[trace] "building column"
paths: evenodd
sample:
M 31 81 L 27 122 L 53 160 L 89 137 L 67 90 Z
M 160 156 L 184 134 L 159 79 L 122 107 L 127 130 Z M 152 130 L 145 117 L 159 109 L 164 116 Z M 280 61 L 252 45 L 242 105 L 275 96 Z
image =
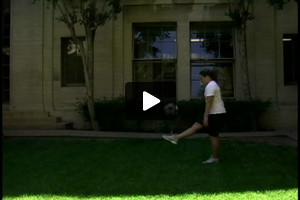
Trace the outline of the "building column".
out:
M 177 41 L 178 49 L 177 56 L 178 54 L 177 69 L 177 99 L 180 100 L 186 99 L 190 99 L 190 89 L 191 85 L 190 78 L 190 43 L 189 38 L 190 38 L 189 34 L 190 30 L 190 24 L 189 24 L 187 19 L 180 19 L 177 24 Z
M 50 4 L 48 9 L 46 4 L 45 6 L 44 4 L 43 11 L 43 56 L 42 60 L 43 70 L 43 105 L 44 111 L 52 111 L 54 110 L 53 101 L 53 29 L 54 23 L 53 19 L 54 17 L 54 13 L 53 6 L 51 5 Z

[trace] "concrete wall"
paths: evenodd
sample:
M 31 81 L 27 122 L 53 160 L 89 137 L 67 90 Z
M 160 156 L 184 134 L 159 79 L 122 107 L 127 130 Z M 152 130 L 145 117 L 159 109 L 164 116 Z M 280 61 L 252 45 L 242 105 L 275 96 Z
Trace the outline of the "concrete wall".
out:
M 42 82 L 43 69 L 43 16 L 42 4 L 30 5 L 28 1 L 15 0 L 11 2 L 11 30 L 11 47 L 10 51 L 11 57 L 10 73 L 11 75 L 10 80 L 11 108 L 18 110 L 39 110 L 43 109 L 43 80 Z
M 11 61 L 11 95 L 10 110 L 20 110 L 24 111 L 38 110 L 48 111 L 54 116 L 59 116 L 66 120 L 74 121 L 75 128 L 89 128 L 88 124 L 82 122 L 81 118 L 74 110 L 76 99 L 81 99 L 85 94 L 85 87 L 62 87 L 61 80 L 61 37 L 69 37 L 70 33 L 64 24 L 57 21 L 58 12 L 51 7 L 47 9 L 45 4 L 41 2 L 33 5 L 31 0 L 12 0 Z M 132 34 L 132 23 L 159 22 L 173 22 L 177 24 L 177 56 L 177 99 L 190 99 L 190 43 L 189 38 L 190 22 L 213 21 L 227 21 L 231 20 L 225 15 L 227 8 L 226 0 L 190 0 L 186 1 L 178 0 L 123 0 L 123 10 L 116 21 L 112 21 L 97 30 L 95 44 L 95 98 L 110 97 L 116 97 L 124 94 L 125 83 L 132 80 L 132 59 L 133 55 Z M 263 1 L 255 1 L 253 8 L 255 20 L 249 22 L 247 35 L 249 68 L 252 93 L 254 97 L 264 100 L 268 99 L 273 101 L 274 105 L 269 113 L 263 116 L 261 120 L 266 129 L 297 129 L 297 86 L 284 86 L 283 78 L 282 33 L 297 33 L 297 7 L 294 1 L 290 2 L 282 11 L 275 10 Z M 242 92 L 239 65 L 239 60 L 237 57 L 234 69 L 235 98 L 242 99 Z M 83 29 L 77 28 L 78 35 L 84 35 Z
M 255 96 L 261 99 L 271 100 L 273 104 L 270 110 L 261 117 L 261 124 L 266 129 L 276 129 L 295 130 L 298 126 L 298 92 L 297 85 L 284 85 L 284 81 L 283 50 L 283 44 L 282 40 L 283 34 L 287 34 L 291 33 L 296 34 L 298 21 L 297 12 L 297 3 L 293 1 L 286 5 L 282 11 L 269 6 L 262 1 L 255 1 L 254 12 L 256 18 L 252 23 L 253 29 L 251 35 L 253 35 L 253 59 L 252 66 L 254 78 L 253 81 L 255 83 L 254 88 Z

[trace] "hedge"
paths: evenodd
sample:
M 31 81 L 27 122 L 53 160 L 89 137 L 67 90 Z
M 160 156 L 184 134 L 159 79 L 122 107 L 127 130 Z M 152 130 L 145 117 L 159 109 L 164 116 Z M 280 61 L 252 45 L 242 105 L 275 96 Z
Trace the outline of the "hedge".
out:
M 191 126 L 193 123 L 203 115 L 205 108 L 205 100 L 185 100 L 177 101 L 178 109 L 178 116 L 173 120 L 126 120 L 125 113 L 125 97 L 117 97 L 115 98 L 105 98 L 95 101 L 95 105 L 96 119 L 99 123 L 101 130 L 106 131 L 123 131 L 146 132 L 170 132 L 171 130 L 174 132 L 180 132 Z M 230 99 L 231 100 L 226 99 L 224 102 L 227 113 L 226 121 L 223 132 L 229 132 L 252 131 L 259 130 L 257 120 L 260 114 L 267 111 L 271 104 L 270 101 L 253 100 L 249 101 L 241 101 Z M 83 99 L 77 102 L 76 109 L 85 121 L 89 121 L 88 109 L 86 100 Z

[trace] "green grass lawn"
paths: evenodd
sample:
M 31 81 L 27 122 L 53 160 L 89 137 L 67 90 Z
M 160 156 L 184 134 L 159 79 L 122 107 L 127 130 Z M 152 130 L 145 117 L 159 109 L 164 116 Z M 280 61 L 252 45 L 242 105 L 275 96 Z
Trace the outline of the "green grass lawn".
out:
M 285 200 L 297 199 L 298 195 L 297 182 L 297 148 L 293 147 L 267 145 L 226 140 L 222 141 L 222 159 L 220 163 L 204 165 L 200 163 L 210 155 L 210 144 L 208 139 L 190 139 L 184 140 L 177 146 L 162 140 L 130 139 L 118 139 L 114 140 L 102 139 L 58 138 L 29 138 L 25 139 L 8 139 L 3 141 L 3 185 L 4 199 L 23 200 L 50 199 L 66 200 L 77 199 L 95 199 L 99 200 L 114 199 L 126 200 L 161 199 L 172 200 L 191 199 L 216 200 L 231 199 L 244 200 L 248 199 L 271 200 L 276 199 Z

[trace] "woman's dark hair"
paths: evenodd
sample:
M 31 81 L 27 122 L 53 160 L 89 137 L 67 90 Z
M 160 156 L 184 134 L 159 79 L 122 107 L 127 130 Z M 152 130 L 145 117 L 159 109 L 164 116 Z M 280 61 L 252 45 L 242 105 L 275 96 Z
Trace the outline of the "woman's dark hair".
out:
M 207 69 L 203 69 L 205 70 L 202 70 L 199 74 L 203 76 L 204 77 L 208 76 L 213 80 L 217 80 L 218 75 L 216 70 Z

